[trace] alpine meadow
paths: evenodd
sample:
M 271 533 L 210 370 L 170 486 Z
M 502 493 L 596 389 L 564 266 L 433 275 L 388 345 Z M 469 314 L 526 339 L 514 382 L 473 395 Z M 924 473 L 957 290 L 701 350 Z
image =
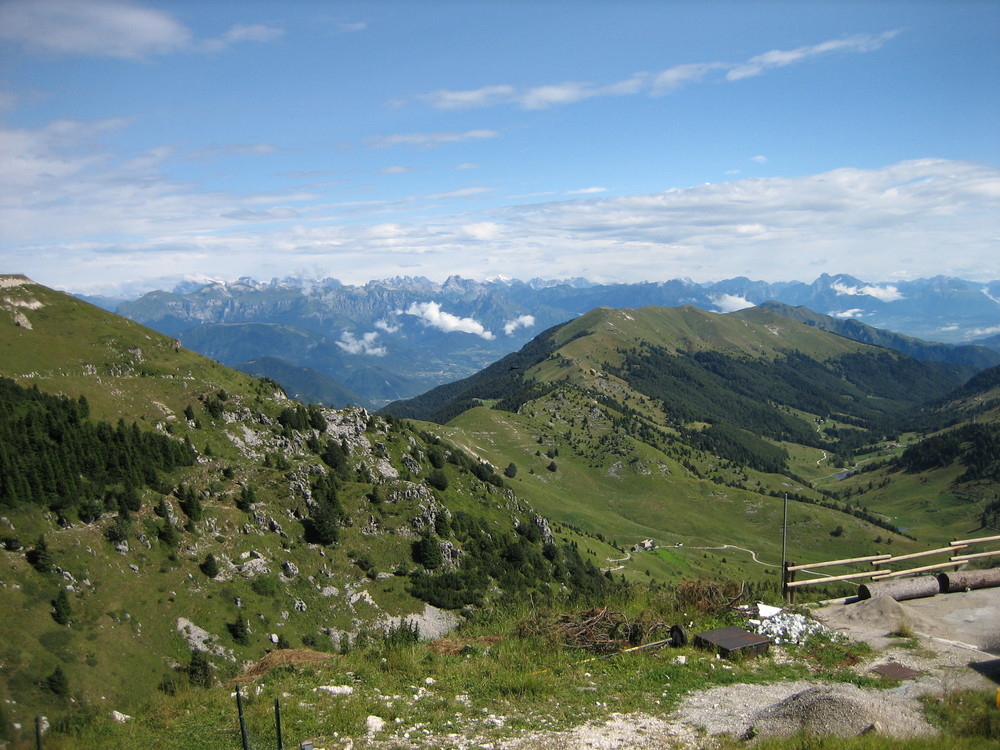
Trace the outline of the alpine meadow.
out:
M 2 473 L 5 742 L 27 743 L 33 715 L 51 717 L 45 747 L 126 746 L 137 737 L 169 747 L 197 747 L 208 731 L 225 747 L 239 740 L 224 697 L 249 664 L 264 665 L 269 694 L 306 696 L 319 685 L 346 680 L 362 694 L 329 714 L 322 702 L 286 700 L 285 717 L 303 736 L 363 738 L 372 698 L 425 671 L 460 687 L 472 705 L 506 704 L 529 728 L 546 725 L 539 708 L 564 687 L 557 678 L 522 676 L 535 659 L 561 674 L 572 665 L 573 649 L 551 652 L 544 623 L 550 612 L 621 611 L 631 626 L 609 636 L 608 646 L 653 642 L 658 622 L 707 627 L 731 617 L 728 600 L 781 599 L 782 510 L 787 496 L 787 559 L 805 561 L 909 553 L 997 528 L 997 367 L 968 378 L 965 366 L 919 360 L 793 320 L 766 306 L 721 315 L 694 308 L 599 309 L 550 329 L 475 375 L 372 413 L 358 407 L 336 409 L 290 401 L 277 383 L 228 369 L 143 326 L 18 276 L 4 280 Z M 446 729 L 447 709 L 414 705 L 392 709 L 398 720 Z M 616 701 L 641 704 L 650 686 L 615 684 Z M 463 732 L 470 737 L 503 736 L 502 728 L 477 725 L 470 709 Z M 850 594 L 853 585 L 832 583 L 810 590 L 806 599 Z M 454 657 L 429 649 L 428 641 L 466 643 Z M 469 683 L 471 660 L 495 677 Z M 266 707 L 256 703 L 257 722 L 266 723 Z

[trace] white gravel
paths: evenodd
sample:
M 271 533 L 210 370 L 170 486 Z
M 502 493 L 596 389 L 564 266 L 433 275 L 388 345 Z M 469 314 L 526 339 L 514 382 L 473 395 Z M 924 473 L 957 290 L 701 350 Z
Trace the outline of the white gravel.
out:
M 852 736 L 867 730 L 898 737 L 933 735 L 934 730 L 923 718 L 917 703 L 907 696 L 885 690 L 863 689 L 844 683 L 817 683 L 806 681 L 797 681 L 758 685 L 732 685 L 715 688 L 687 696 L 674 716 L 681 722 L 704 729 L 710 735 L 748 736 L 752 727 L 754 736 L 784 736 L 803 731 L 825 735 Z

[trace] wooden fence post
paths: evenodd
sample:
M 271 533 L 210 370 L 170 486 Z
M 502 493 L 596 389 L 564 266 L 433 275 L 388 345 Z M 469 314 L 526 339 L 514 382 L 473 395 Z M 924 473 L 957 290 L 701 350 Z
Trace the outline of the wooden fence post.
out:
M 794 604 L 794 588 L 791 588 L 787 585 L 795 579 L 795 571 L 788 569 L 795 567 L 795 563 L 787 560 L 783 562 L 782 592 L 787 604 Z

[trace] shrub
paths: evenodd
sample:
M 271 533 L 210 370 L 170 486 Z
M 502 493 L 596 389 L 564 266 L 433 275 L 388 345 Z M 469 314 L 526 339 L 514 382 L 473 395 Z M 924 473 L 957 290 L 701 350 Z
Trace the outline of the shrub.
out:
M 39 573 L 47 573 L 51 571 L 53 567 L 53 561 L 46 542 L 44 536 L 40 536 L 34 547 L 26 553 L 26 559 Z
M 434 570 L 440 567 L 443 563 L 443 556 L 440 545 L 436 537 L 429 534 L 427 534 L 413 544 L 412 553 L 413 560 L 428 570 Z
M 217 560 L 213 554 L 209 553 L 204 560 L 199 566 L 200 570 L 207 576 L 210 578 L 215 578 L 219 573 L 219 566 Z
M 238 617 L 235 622 L 227 623 L 227 628 L 236 643 L 244 646 L 249 645 L 250 639 L 250 632 L 248 623 L 244 618 Z
M 431 471 L 427 477 L 427 481 L 430 486 L 440 491 L 443 491 L 447 489 L 449 485 L 449 481 L 443 469 L 436 468 Z
M 66 590 L 61 588 L 55 599 L 51 603 L 53 608 L 52 615 L 53 619 L 60 625 L 68 625 L 72 616 L 72 607 Z
M 212 668 L 207 656 L 204 652 L 192 650 L 189 663 L 185 670 L 192 685 L 206 688 L 212 686 Z
M 276 576 L 270 575 L 259 575 L 253 579 L 250 585 L 251 589 L 258 595 L 266 597 L 272 597 L 277 595 L 278 591 L 278 582 Z
M 57 666 L 55 670 L 43 680 L 43 688 L 60 697 L 67 697 L 69 694 L 69 684 L 68 679 L 61 666 Z

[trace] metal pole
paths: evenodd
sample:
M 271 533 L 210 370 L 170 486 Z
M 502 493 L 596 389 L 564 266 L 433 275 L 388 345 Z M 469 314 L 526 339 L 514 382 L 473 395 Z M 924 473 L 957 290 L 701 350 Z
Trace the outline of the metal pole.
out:
M 42 750 L 42 736 L 41 717 L 36 715 L 35 720 L 35 724 L 36 746 L 37 750 Z
M 278 698 L 275 698 L 274 703 L 276 728 L 277 746 L 277 750 L 283 750 L 283 744 L 281 726 L 280 704 Z
M 241 734 L 242 746 L 243 750 L 250 750 L 250 746 L 247 731 L 243 708 L 242 698 L 239 685 L 236 688 L 236 695 L 239 721 Z

